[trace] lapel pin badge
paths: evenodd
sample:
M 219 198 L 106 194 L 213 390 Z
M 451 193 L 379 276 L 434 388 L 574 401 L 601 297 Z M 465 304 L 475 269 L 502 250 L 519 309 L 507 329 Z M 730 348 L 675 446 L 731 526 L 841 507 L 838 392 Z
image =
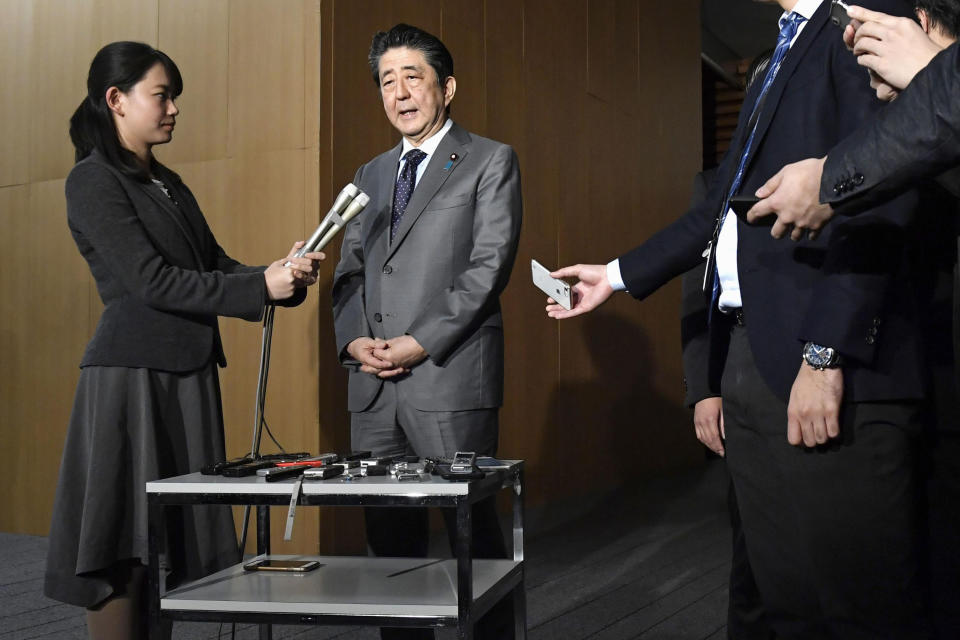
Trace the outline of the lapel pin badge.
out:
M 451 154 L 449 159 L 445 166 L 444 165 L 444 170 L 448 170 L 452 167 L 453 163 L 457 160 L 458 156 L 456 153 L 452 153 L 454 154 Z

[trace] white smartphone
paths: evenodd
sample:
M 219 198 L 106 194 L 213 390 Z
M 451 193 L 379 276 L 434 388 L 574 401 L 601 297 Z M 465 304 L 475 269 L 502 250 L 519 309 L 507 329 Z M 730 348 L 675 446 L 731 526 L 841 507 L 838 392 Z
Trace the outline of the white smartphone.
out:
M 568 283 L 550 276 L 550 271 L 542 265 L 537 260 L 531 260 L 532 275 L 533 283 L 551 298 L 563 307 L 568 310 L 572 308 L 572 292 L 571 287 Z
M 321 566 L 319 562 L 315 560 L 291 560 L 264 558 L 259 558 L 244 564 L 243 567 L 245 571 L 276 571 L 300 573 L 304 573 L 315 569 Z

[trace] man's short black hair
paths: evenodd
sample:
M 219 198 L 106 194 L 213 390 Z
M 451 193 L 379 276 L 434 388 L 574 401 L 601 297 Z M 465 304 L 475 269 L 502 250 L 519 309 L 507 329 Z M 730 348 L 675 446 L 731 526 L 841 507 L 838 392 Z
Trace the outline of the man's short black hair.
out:
M 916 10 L 923 10 L 926 14 L 932 28 L 939 28 L 948 36 L 956 38 L 960 35 L 960 0 L 915 0 L 914 5 Z
M 454 71 L 453 59 L 446 47 L 438 38 L 416 27 L 401 23 L 396 25 L 386 32 L 377 32 L 374 36 L 371 44 L 368 60 L 375 85 L 380 87 L 379 70 L 379 63 L 382 56 L 388 49 L 406 47 L 421 52 L 430 66 L 434 69 L 440 86 L 442 89 L 447 78 L 453 75 Z

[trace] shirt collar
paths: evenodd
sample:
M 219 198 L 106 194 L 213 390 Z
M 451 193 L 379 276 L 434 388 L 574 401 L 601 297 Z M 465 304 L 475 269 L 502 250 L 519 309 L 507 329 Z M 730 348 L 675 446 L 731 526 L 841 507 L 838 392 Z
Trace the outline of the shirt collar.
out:
M 798 0 L 792 11 L 801 15 L 808 21 L 811 19 L 824 0 Z M 781 19 L 785 18 L 790 12 L 784 12 Z
M 402 144 L 401 159 L 410 149 L 417 148 L 429 156 L 433 154 L 436 150 L 443 138 L 450 129 L 453 123 L 452 119 L 447 118 L 445 123 L 441 129 L 426 140 L 418 147 L 414 147 L 406 138 L 403 138 Z

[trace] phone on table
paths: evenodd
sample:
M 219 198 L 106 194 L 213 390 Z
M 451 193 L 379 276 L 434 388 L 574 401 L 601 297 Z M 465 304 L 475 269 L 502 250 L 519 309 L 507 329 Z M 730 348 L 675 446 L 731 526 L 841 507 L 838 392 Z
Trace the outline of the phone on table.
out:
M 569 284 L 561 280 L 554 278 L 550 275 L 550 271 L 536 260 L 531 260 L 532 275 L 533 283 L 551 298 L 563 307 L 569 311 L 572 307 L 572 290 Z
M 314 570 L 320 566 L 319 562 L 315 560 L 294 560 L 263 558 L 259 558 L 247 563 L 243 565 L 244 570 L 249 571 L 274 571 L 303 573 Z
M 851 23 L 851 19 L 847 13 L 848 3 L 841 0 L 832 0 L 830 12 L 830 21 L 835 25 L 839 27 L 843 30 Z
M 475 469 L 476 454 L 473 452 L 461 452 L 457 451 L 450 465 L 450 473 L 472 473 Z

